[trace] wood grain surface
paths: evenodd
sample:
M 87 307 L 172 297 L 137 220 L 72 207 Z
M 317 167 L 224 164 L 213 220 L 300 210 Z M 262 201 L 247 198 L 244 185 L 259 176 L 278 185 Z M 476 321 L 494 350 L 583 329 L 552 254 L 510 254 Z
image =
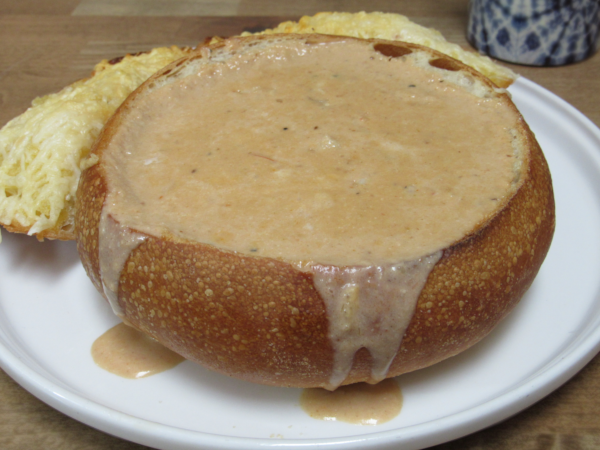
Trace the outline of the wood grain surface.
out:
M 423 25 L 438 29 L 451 41 L 468 47 L 465 35 L 468 0 L 323 0 L 307 0 L 303 2 L 282 0 L 80 0 L 0 0 L 0 126 L 26 109 L 34 97 L 56 91 L 76 80 L 87 76 L 98 61 L 163 45 L 194 45 L 213 35 L 226 36 L 273 26 L 284 20 L 297 20 L 301 15 L 326 10 L 348 11 L 375 10 L 403 13 Z M 530 408 L 498 425 L 458 440 L 435 447 L 439 450 L 586 449 L 600 448 L 600 358 L 596 357 L 589 365 L 562 387 Z M 113 437 L 82 424 L 58 412 L 32 396 L 0 370 L 0 450 L 30 449 L 129 450 L 148 448 Z M 581 63 L 557 68 L 539 68 L 511 66 L 516 71 L 560 96 L 600 126 L 600 53 Z

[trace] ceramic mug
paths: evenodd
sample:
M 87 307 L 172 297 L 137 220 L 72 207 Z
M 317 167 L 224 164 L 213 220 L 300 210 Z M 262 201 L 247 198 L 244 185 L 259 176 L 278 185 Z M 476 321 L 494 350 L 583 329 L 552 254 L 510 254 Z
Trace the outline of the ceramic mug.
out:
M 555 66 L 573 63 L 591 56 L 597 50 L 600 33 L 600 0 L 470 0 L 469 8 L 468 39 L 473 46 L 481 52 L 502 60 L 515 63 L 538 66 Z

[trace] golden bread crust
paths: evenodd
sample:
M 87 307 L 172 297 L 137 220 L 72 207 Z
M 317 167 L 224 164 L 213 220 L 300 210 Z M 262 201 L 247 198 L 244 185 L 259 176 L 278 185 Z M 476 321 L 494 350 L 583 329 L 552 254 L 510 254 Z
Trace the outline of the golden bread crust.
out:
M 44 230 L 38 233 L 35 233 L 35 237 L 40 241 L 47 239 L 70 241 L 76 239 L 73 229 L 70 227 L 64 229 L 60 227 Z M 10 232 L 24 234 L 29 234 L 30 228 L 29 226 L 25 227 L 15 222 L 8 225 L 1 224 L 5 229 Z
M 253 382 L 281 386 L 311 387 L 327 385 L 333 365 L 333 348 L 328 337 L 328 321 L 325 305 L 314 284 L 312 274 L 301 271 L 287 262 L 224 251 L 209 245 L 172 238 L 150 236 L 129 255 L 119 281 L 118 300 L 127 321 L 185 357 L 218 372 Z M 415 313 L 388 374 L 394 376 L 428 366 L 463 351 L 483 338 L 516 304 L 533 281 L 549 248 L 554 229 L 554 201 L 549 170 L 541 150 L 528 126 L 522 121 L 522 138 L 531 152 L 522 171 L 521 184 L 516 193 L 487 223 L 481 224 L 473 234 L 443 251 L 443 256 L 431 272 L 419 298 Z M 84 267 L 98 290 L 103 293 L 99 262 L 99 222 L 107 189 L 101 154 L 121 121 L 128 100 L 105 128 L 94 150 L 102 161 L 84 172 L 78 189 L 75 225 L 78 248 Z M 370 376 L 370 354 L 363 349 L 356 354 L 353 368 L 344 384 L 367 380 Z M 482 76 L 458 62 L 431 51 L 448 70 L 467 70 L 477 77 Z M 401 53 L 406 47 L 423 49 L 413 44 L 387 42 Z M 178 67 L 172 65 L 162 70 L 163 76 Z M 189 58 L 201 57 L 199 52 Z

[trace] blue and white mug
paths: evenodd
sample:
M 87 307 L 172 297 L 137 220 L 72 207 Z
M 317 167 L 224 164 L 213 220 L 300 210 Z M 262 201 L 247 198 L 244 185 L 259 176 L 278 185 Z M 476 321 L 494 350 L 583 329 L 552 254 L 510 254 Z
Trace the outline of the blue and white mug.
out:
M 580 61 L 592 55 L 598 48 L 600 33 L 600 0 L 470 0 L 469 8 L 468 39 L 476 49 L 495 58 L 514 63 L 537 66 L 558 66 Z

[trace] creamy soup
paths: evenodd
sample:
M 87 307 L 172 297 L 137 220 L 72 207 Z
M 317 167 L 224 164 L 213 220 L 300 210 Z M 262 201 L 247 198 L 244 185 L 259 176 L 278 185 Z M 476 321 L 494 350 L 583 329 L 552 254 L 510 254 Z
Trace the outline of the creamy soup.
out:
M 96 364 L 107 371 L 125 378 L 137 379 L 156 374 L 172 368 L 182 362 L 184 358 L 168 349 L 143 333 L 122 323 L 110 329 L 97 339 L 92 346 L 91 353 Z
M 300 404 L 303 410 L 313 418 L 332 421 L 340 421 L 362 425 L 377 425 L 390 421 L 400 413 L 403 402 L 402 392 L 396 380 L 392 379 L 388 379 L 376 384 L 358 383 L 339 387 L 335 392 L 317 388 L 311 389 L 306 389 L 301 393 Z

